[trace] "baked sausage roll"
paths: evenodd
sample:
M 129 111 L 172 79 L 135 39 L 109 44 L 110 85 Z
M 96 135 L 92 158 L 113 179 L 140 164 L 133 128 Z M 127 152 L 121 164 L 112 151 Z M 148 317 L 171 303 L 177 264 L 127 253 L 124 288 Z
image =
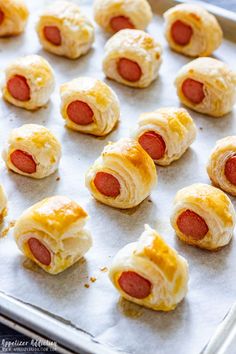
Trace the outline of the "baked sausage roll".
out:
M 26 124 L 18 128 L 12 130 L 8 139 L 8 143 L 6 148 L 3 152 L 3 158 L 8 168 L 16 173 L 34 178 L 39 179 L 49 176 L 57 170 L 61 155 L 61 145 L 54 135 L 46 128 L 40 125 L 32 124 Z
M 223 33 L 217 19 L 204 8 L 195 4 L 188 4 L 184 3 L 173 7 L 164 14 L 165 22 L 165 34 L 170 47 L 175 51 L 191 57 L 208 56 L 219 47 L 222 41 Z
M 0 183 L 0 223 L 2 222 L 7 213 L 7 197 L 4 189 L 2 185 Z
M 88 77 L 80 77 L 62 85 L 60 90 L 61 94 L 61 113 L 66 122 L 66 125 L 70 128 L 79 132 L 92 134 L 98 136 L 102 136 L 107 134 L 115 127 L 120 115 L 120 108 L 118 98 L 112 89 L 102 81 Z
M 86 175 L 86 185 L 94 197 L 94 198 L 103 203 L 113 207 L 125 209 L 134 207 L 141 203 L 150 193 L 157 181 L 157 175 L 155 166 L 153 161 L 136 140 L 126 138 L 128 139 L 121 139 L 117 142 L 106 145 L 101 155 L 89 170 Z
M 188 112 L 184 109 L 180 108 L 162 108 L 150 113 L 145 113 L 141 115 L 138 124 L 138 128 L 134 134 L 134 138 L 137 139 L 140 144 L 148 154 L 149 154 L 156 164 L 166 166 L 172 162 L 179 159 L 193 142 L 196 137 L 196 126 Z
M 58 274 L 74 264 L 88 251 L 92 244 L 92 239 L 90 233 L 84 228 L 88 215 L 77 203 L 64 196 L 54 196 L 43 200 L 37 203 L 28 209 L 24 211 L 17 221 L 14 230 L 14 235 L 17 245 L 24 255 L 32 260 L 47 272 L 51 274 Z
M 23 32 L 25 28 L 29 14 L 28 8 L 23 0 L 0 0 L 0 37 L 17 35 Z
M 232 237 L 236 219 L 234 208 L 228 196 L 220 190 L 209 185 L 197 183 L 199 184 L 194 184 L 180 190 L 175 197 L 173 210 L 171 218 L 171 223 L 176 232 L 176 233 L 181 240 L 191 245 L 210 250 L 216 250 L 228 244 Z
M 94 5 L 94 17 L 96 22 L 100 26 L 106 31 L 112 33 L 116 32 L 123 29 L 136 29 L 145 30 L 145 29 L 151 21 L 152 17 L 152 13 L 151 8 L 147 0 L 95 0 Z
M 44 49 L 57 55 L 67 57 L 71 59 L 75 59 L 88 52 L 94 41 L 94 27 L 88 18 L 81 13 L 79 6 L 70 2 L 64 1 L 57 1 L 44 10 L 39 19 L 36 28 L 40 42 Z
M 162 50 L 160 44 L 155 41 L 150 35 L 142 31 L 125 29 L 118 32 L 113 37 L 109 39 L 105 46 L 105 57 L 103 61 L 103 69 L 106 76 L 111 79 L 128 86 L 142 88 L 149 86 L 153 80 L 155 80 L 158 75 L 159 68 L 161 64 L 161 60 Z
M 219 117 L 224 115 L 231 111 L 236 100 L 236 73 L 230 70 L 226 64 L 218 60 L 211 58 L 198 58 L 182 67 L 178 73 L 175 82 L 177 92 L 181 102 L 192 109 L 198 112 L 210 115 L 215 117 Z
M 185 296 L 187 292 L 188 278 L 188 265 L 186 260 L 178 254 L 175 250 L 168 246 L 158 233 L 145 224 L 145 230 L 137 242 L 128 244 L 118 252 L 113 260 L 109 271 L 109 275 L 112 282 L 121 295 L 126 299 L 133 302 L 155 310 L 168 311 L 173 310 L 177 305 Z
M 236 196 L 236 136 L 230 136 L 217 141 L 216 145 L 213 150 L 209 159 L 207 167 L 207 171 L 210 178 L 214 185 L 220 188 L 231 195 Z
M 37 55 L 29 55 L 29 56 L 18 58 L 7 67 L 5 73 L 6 78 L 4 87 L 3 88 L 3 96 L 7 101 L 16 106 L 24 108 L 28 110 L 35 110 L 45 105 L 49 100 L 51 93 L 53 92 L 55 83 L 53 70 L 47 61 L 43 58 Z

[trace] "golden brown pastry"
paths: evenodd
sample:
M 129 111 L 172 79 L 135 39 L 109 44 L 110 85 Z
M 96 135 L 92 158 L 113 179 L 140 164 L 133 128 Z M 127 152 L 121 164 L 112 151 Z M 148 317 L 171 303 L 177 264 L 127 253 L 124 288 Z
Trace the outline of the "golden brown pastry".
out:
M 0 0 L 0 37 L 17 35 L 23 32 L 25 28 L 28 19 L 29 13 L 29 12 L 24 0 Z
M 4 189 L 2 185 L 0 183 L 0 223 L 2 222 L 7 213 L 7 197 Z
M 11 131 L 6 148 L 3 152 L 3 157 L 8 168 L 16 173 L 34 178 L 39 179 L 49 176 L 57 170 L 61 156 L 61 146 L 59 142 L 53 134 L 48 129 L 43 126 L 34 124 L 26 124 Z
M 222 41 L 223 33 L 221 28 L 216 18 L 205 9 L 197 4 L 191 4 L 183 3 L 185 4 L 180 4 L 171 8 L 164 14 L 165 22 L 165 34 L 170 47 L 177 52 L 193 57 L 204 56 L 208 56 L 219 47 Z
M 106 145 L 101 155 L 89 170 L 86 175 L 86 185 L 94 197 L 94 198 L 103 203 L 113 207 L 125 209 L 134 207 L 141 203 L 150 193 L 157 181 L 157 175 L 155 166 L 153 161 L 150 157 L 144 150 L 138 142 L 132 139 L 120 139 L 119 141 Z
M 16 106 L 24 108 L 28 110 L 35 110 L 45 105 L 49 100 L 51 93 L 53 92 L 55 83 L 53 70 L 47 61 L 39 55 L 30 55 L 29 56 L 21 57 L 10 63 L 5 72 L 5 84 L 3 88 L 3 96 L 7 101 Z
M 118 252 L 112 262 L 109 273 L 110 279 L 123 298 L 138 304 L 155 310 L 168 311 L 175 309 L 178 303 L 182 301 L 187 292 L 188 278 L 188 262 L 173 249 L 167 245 L 161 236 L 147 225 L 145 225 L 145 230 L 137 242 L 129 243 Z
M 92 239 L 90 233 L 84 228 L 86 220 L 88 216 L 86 212 L 75 202 L 64 196 L 55 196 L 42 200 L 23 212 L 16 223 L 14 230 L 14 235 L 17 245 L 24 255 L 32 260 L 47 272 L 51 274 L 57 274 L 65 270 L 76 262 L 88 251 L 92 244 Z
M 98 136 L 103 136 L 109 133 L 114 127 L 119 120 L 120 110 L 119 101 L 114 91 L 107 85 L 103 81 L 88 77 L 80 77 L 62 85 L 60 90 L 61 94 L 61 113 L 66 122 L 66 125 L 70 128 L 79 132 L 92 134 Z
M 236 100 L 236 73 L 230 70 L 230 68 L 224 63 L 218 60 L 211 58 L 198 58 L 182 67 L 178 73 L 175 82 L 177 92 L 181 102 L 195 111 L 216 117 L 220 117 L 230 112 L 231 111 Z
M 150 35 L 140 30 L 134 30 L 126 29 L 118 32 L 113 37 L 109 39 L 105 46 L 105 56 L 103 62 L 103 70 L 106 76 L 111 79 L 128 86 L 142 88 L 149 86 L 153 80 L 157 78 L 160 65 L 162 61 L 161 57 L 162 53 L 161 45 L 154 40 Z
M 232 237 L 236 219 L 234 208 L 228 196 L 220 190 L 207 184 L 196 183 L 180 190 L 179 190 L 175 198 L 171 219 L 171 223 L 176 232 L 176 233 L 181 240 L 191 245 L 210 250 L 216 250 L 228 244 Z
M 220 188 L 231 195 L 236 196 L 236 136 L 229 136 L 217 141 L 215 146 L 210 156 L 207 167 L 207 171 L 210 178 L 214 185 Z
M 75 59 L 88 52 L 94 41 L 94 27 L 88 18 L 81 13 L 79 6 L 74 3 L 65 1 L 57 1 L 52 3 L 49 7 L 44 10 L 40 17 L 36 28 L 40 42 L 44 49 L 57 55 L 67 57 L 71 59 Z
M 145 113 L 140 116 L 137 129 L 134 134 L 134 138 L 139 141 L 140 144 L 148 154 L 149 154 L 156 164 L 166 166 L 172 162 L 179 159 L 193 142 L 196 137 L 196 127 L 194 122 L 189 114 L 185 109 L 179 108 L 161 108 L 149 113 Z
M 94 5 L 94 17 L 96 22 L 100 26 L 106 31 L 112 33 L 116 32 L 123 29 L 136 29 L 145 30 L 152 18 L 152 11 L 150 6 L 147 0 L 95 0 Z

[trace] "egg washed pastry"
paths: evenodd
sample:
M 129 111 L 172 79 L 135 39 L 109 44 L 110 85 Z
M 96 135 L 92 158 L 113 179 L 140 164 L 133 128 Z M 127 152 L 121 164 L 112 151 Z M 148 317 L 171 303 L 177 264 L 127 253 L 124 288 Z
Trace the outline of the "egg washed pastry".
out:
M 32 124 L 26 124 L 13 130 L 12 131 L 9 136 L 7 145 L 3 153 L 3 158 L 8 168 L 16 173 L 34 178 L 39 179 L 49 176 L 57 170 L 61 156 L 61 145 L 54 135 L 46 128 L 40 125 Z
M 217 141 L 215 146 L 210 156 L 207 167 L 207 171 L 210 178 L 214 185 L 220 188 L 231 195 L 236 196 L 236 136 L 229 136 Z
M 157 175 L 154 163 L 138 142 L 133 139 L 120 139 L 119 141 L 106 145 L 100 157 L 95 162 L 86 174 L 86 185 L 94 197 L 94 198 L 103 203 L 113 207 L 125 209 L 134 207 L 141 203 L 150 193 L 157 181 Z
M 23 0 L 0 0 L 0 37 L 17 35 L 23 32 L 25 28 L 29 14 L 28 8 Z
M 160 65 L 162 61 L 161 57 L 162 53 L 161 45 L 154 40 L 150 35 L 140 30 L 125 29 L 118 32 L 113 37 L 109 39 L 105 46 L 105 56 L 103 62 L 103 70 L 106 76 L 111 79 L 128 86 L 142 88 L 149 86 L 153 80 L 157 78 Z
M 228 244 L 232 237 L 236 219 L 234 208 L 228 196 L 220 190 L 209 185 L 197 183 L 182 189 L 178 192 L 174 200 L 174 204 L 171 219 L 171 223 L 176 232 L 176 233 L 181 240 L 191 245 L 210 250 L 216 250 Z
M 113 33 L 126 28 L 131 29 L 136 29 L 145 30 L 152 18 L 152 13 L 151 8 L 147 0 L 95 0 L 94 5 L 94 17 L 97 24 L 103 28 L 107 32 Z
M 161 236 L 147 225 L 145 225 L 145 229 L 138 241 L 128 244 L 119 251 L 114 258 L 109 271 L 109 275 L 112 282 L 123 298 L 138 304 L 155 310 L 168 311 L 175 309 L 177 305 L 185 296 L 187 292 L 188 278 L 188 262 L 173 249 L 167 245 Z
M 53 70 L 47 61 L 43 58 L 37 55 L 28 55 L 30 56 L 21 57 L 10 63 L 5 72 L 5 83 L 3 89 L 3 96 L 7 101 L 16 106 L 30 110 L 35 110 L 45 105 L 49 100 L 50 96 L 54 89 L 55 83 Z
M 63 1 L 56 1 L 47 8 L 44 11 L 41 15 L 37 24 L 36 28 L 40 42 L 44 49 L 57 55 L 67 57 L 71 59 L 75 59 L 88 52 L 94 41 L 94 27 L 88 18 L 84 15 L 82 13 L 79 7 L 74 3 Z
M 98 136 L 103 136 L 109 133 L 113 129 L 120 117 L 120 108 L 118 98 L 112 89 L 102 81 L 88 77 L 80 77 L 62 85 L 60 90 L 61 94 L 61 113 L 66 122 L 66 125 L 70 128 L 79 132 L 92 134 Z
M 178 95 L 181 102 L 195 111 L 216 117 L 220 117 L 230 112 L 231 111 L 236 100 L 236 73 L 230 70 L 230 68 L 224 63 L 218 60 L 211 58 L 198 58 L 182 67 L 178 73 L 175 82 Z
M 139 141 L 144 150 L 149 154 L 156 164 L 166 166 L 172 162 L 179 159 L 193 142 L 196 137 L 196 126 L 188 112 L 185 109 L 169 107 L 171 108 L 161 108 L 149 113 L 145 113 L 140 116 L 137 129 L 134 134 L 134 138 Z
M 17 221 L 14 230 L 14 235 L 17 245 L 24 255 L 32 260 L 47 272 L 51 274 L 57 274 L 65 270 L 79 260 L 89 249 L 92 245 L 92 239 L 90 233 L 84 228 L 88 215 L 77 203 L 64 196 L 54 196 L 41 201 L 24 211 Z
M 7 213 L 7 197 L 4 189 L 2 185 L 0 183 L 0 223 L 2 222 Z
M 173 7 L 164 14 L 165 22 L 165 32 L 166 38 L 171 48 L 177 52 L 193 57 L 204 56 L 208 56 L 219 47 L 222 41 L 223 33 L 221 28 L 216 18 L 201 6 L 194 4 L 188 4 L 184 3 Z

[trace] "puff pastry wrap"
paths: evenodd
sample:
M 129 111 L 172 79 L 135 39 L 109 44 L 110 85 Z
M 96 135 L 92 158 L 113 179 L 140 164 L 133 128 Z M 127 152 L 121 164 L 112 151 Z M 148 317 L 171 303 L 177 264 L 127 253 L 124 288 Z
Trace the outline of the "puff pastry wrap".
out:
M 229 243 L 232 237 L 234 228 L 235 227 L 236 217 L 233 205 L 228 197 L 225 193 L 218 189 L 209 185 L 198 183 L 179 190 L 175 198 L 171 218 L 171 223 L 176 232 L 176 233 L 181 240 L 191 245 L 210 250 L 216 250 Z M 190 211 L 195 213 L 206 222 L 207 228 L 205 236 L 200 239 L 186 235 L 179 229 L 178 222 L 180 215 L 186 211 Z M 191 219 L 194 226 L 195 220 Z
M 217 19 L 204 8 L 196 4 L 181 4 L 171 8 L 164 14 L 165 22 L 165 33 L 168 43 L 172 49 L 180 53 L 193 57 L 204 56 L 208 56 L 219 47 L 222 41 L 223 33 Z M 178 28 L 177 41 L 175 39 L 175 33 L 173 36 L 173 31 L 174 27 L 171 27 L 177 23 L 179 24 L 179 20 L 182 24 L 187 26 L 187 29 Z M 182 33 L 187 36 L 181 39 L 181 33 L 183 30 L 188 32 Z
M 0 37 L 16 35 L 19 34 L 24 31 L 27 21 L 29 14 L 28 8 L 23 0 L 0 0 Z
M 220 188 L 226 192 L 232 194 L 230 195 L 236 196 L 236 189 L 235 176 L 236 178 L 235 171 L 236 173 L 235 167 L 236 145 L 236 136 L 229 136 L 217 141 L 215 146 L 210 156 L 207 166 L 207 171 L 210 178 L 214 185 Z
M 66 125 L 70 128 L 74 130 L 99 136 L 107 135 L 115 126 L 120 116 L 120 110 L 119 101 L 114 91 L 107 85 L 103 81 L 88 77 L 80 77 L 62 85 L 60 90 L 61 94 L 61 113 L 66 122 Z M 75 114 L 75 122 L 69 118 L 70 112 L 68 108 L 70 104 L 77 101 L 80 101 L 88 105 L 93 114 L 92 121 L 90 124 L 82 125 L 76 123 L 77 119 L 77 114 Z
M 0 183 L 0 223 L 2 222 L 7 213 L 7 197 L 4 189 L 2 185 Z
M 147 225 L 145 225 L 145 229 L 138 241 L 128 244 L 119 251 L 113 259 L 109 272 L 109 276 L 112 282 L 121 295 L 126 299 L 133 302 L 155 310 L 168 311 L 173 310 L 177 305 L 186 295 L 188 288 L 188 262 L 173 249 L 167 245 L 161 236 Z M 133 272 L 144 278 L 151 286 L 147 289 L 142 289 L 142 284 L 137 281 L 132 284 L 132 277 L 125 272 Z M 126 285 L 121 279 L 122 274 L 128 275 L 129 280 L 125 280 L 131 283 Z M 129 284 L 131 288 L 131 292 L 127 293 L 126 288 Z M 143 285 L 145 286 L 145 281 Z
M 57 274 L 65 270 L 76 262 L 88 251 L 92 244 L 92 239 L 90 233 L 84 228 L 86 220 L 88 216 L 86 212 L 75 202 L 64 196 L 54 196 L 43 200 L 37 203 L 28 209 L 24 211 L 17 221 L 14 230 L 14 235 L 16 243 L 25 256 L 31 259 L 47 272 L 53 274 Z M 35 241 L 32 245 L 30 239 Z M 41 263 L 38 258 L 44 262 Z
M 132 139 L 121 139 L 117 142 L 106 145 L 101 155 L 87 172 L 85 180 L 87 187 L 95 198 L 99 201 L 110 206 L 118 208 L 126 209 L 134 207 L 141 203 L 150 193 L 157 181 L 157 175 L 155 166 L 153 161 L 144 150 L 139 143 Z M 95 184 L 95 179 L 100 172 L 111 175 L 118 181 L 119 187 L 119 192 L 116 197 L 108 196 L 101 193 L 97 188 Z
M 54 74 L 53 70 L 47 61 L 43 58 L 37 55 L 30 55 L 23 57 L 19 58 L 14 61 L 6 68 L 5 75 L 5 84 L 3 88 L 3 96 L 7 101 L 16 106 L 24 108 L 28 110 L 34 110 L 40 107 L 45 105 L 48 101 L 53 90 L 55 85 Z M 21 100 L 13 97 L 9 89 L 8 83 L 11 79 L 19 76 L 28 82 L 24 85 L 27 85 L 30 91 L 29 96 L 30 96 L 28 100 Z M 19 90 L 21 89 L 22 94 L 22 87 L 20 87 Z
M 103 62 L 103 71 L 107 77 L 128 86 L 142 88 L 149 86 L 153 80 L 157 78 L 160 65 L 162 61 L 161 57 L 162 53 L 161 45 L 154 40 L 150 35 L 142 31 L 125 29 L 120 31 L 108 40 L 105 46 L 105 56 Z M 119 74 L 118 69 L 119 60 L 124 58 L 130 60 L 138 64 L 141 70 L 141 76 L 138 81 L 133 82 L 126 80 Z
M 13 130 L 12 131 L 9 136 L 7 145 L 3 152 L 3 158 L 8 168 L 16 173 L 38 179 L 40 179 L 48 176 L 55 172 L 58 166 L 61 156 L 61 145 L 54 135 L 46 128 L 40 125 L 32 124 L 26 124 Z M 16 156 L 17 162 L 16 166 L 13 162 L 12 155 L 16 151 L 20 151 L 30 156 L 35 165 L 35 172 L 29 173 L 18 168 L 19 161 Z M 25 163 L 22 164 L 25 168 Z
M 181 102 L 195 111 L 210 115 L 215 117 L 219 117 L 224 115 L 231 111 L 236 100 L 236 73 L 230 70 L 230 68 L 224 63 L 218 60 L 211 58 L 198 58 L 189 63 L 181 68 L 177 75 L 175 82 L 177 92 Z M 199 103 L 193 103 L 183 94 L 183 83 L 188 79 L 195 80 L 203 85 L 203 91 L 204 99 Z
M 161 108 L 149 113 L 145 113 L 140 116 L 137 129 L 134 134 L 134 138 L 137 139 L 142 146 L 151 156 L 156 164 L 166 166 L 172 162 L 179 159 L 196 138 L 196 127 L 194 122 L 188 112 L 185 109 L 169 107 L 171 108 Z M 148 142 L 142 139 L 145 134 L 150 132 L 156 134 L 162 138 L 163 144 L 162 157 L 156 159 L 155 156 L 156 151 L 153 146 L 149 146 L 153 141 Z
M 96 22 L 100 26 L 106 31 L 112 33 L 116 32 L 116 27 L 112 26 L 111 20 L 118 17 L 124 17 L 127 21 L 128 28 L 133 28 L 143 30 L 147 27 L 150 22 L 152 18 L 152 13 L 151 8 L 147 0 L 95 0 L 94 5 L 94 17 Z M 120 29 L 126 29 L 125 28 Z
M 81 13 L 80 7 L 73 3 L 65 1 L 56 1 L 47 8 L 44 11 L 41 15 L 37 24 L 36 28 L 40 42 L 44 49 L 57 55 L 67 57 L 71 59 L 75 59 L 88 52 L 94 41 L 94 27 L 88 18 Z M 56 36 L 55 40 L 59 43 L 54 42 L 54 43 L 46 39 L 44 28 L 47 27 L 54 27 L 54 32 L 56 26 Z M 53 35 L 49 33 L 50 37 L 52 35 L 54 40 L 55 34 Z

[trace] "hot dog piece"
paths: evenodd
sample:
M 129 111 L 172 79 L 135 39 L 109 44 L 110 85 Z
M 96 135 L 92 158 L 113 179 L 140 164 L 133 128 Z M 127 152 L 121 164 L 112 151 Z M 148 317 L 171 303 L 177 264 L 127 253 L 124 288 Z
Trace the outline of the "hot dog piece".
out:
M 203 239 L 208 232 L 208 227 L 204 219 L 194 212 L 190 210 L 187 210 L 182 213 L 179 216 L 177 220 L 177 225 L 180 231 L 186 236 L 188 236 L 196 240 L 200 240 Z
M 135 82 L 139 81 L 142 75 L 142 72 L 140 67 L 136 62 L 125 58 L 121 58 L 118 62 L 117 67 L 117 69 L 121 77 L 126 80 L 131 82 Z
M 183 82 L 182 87 L 182 89 L 183 93 L 188 100 L 195 104 L 200 104 L 203 100 L 205 97 L 204 91 L 203 88 L 204 87 L 203 83 L 200 82 L 192 79 L 187 79 Z
M 51 255 L 48 249 L 36 238 L 30 238 L 28 241 L 28 245 L 31 252 L 36 260 L 37 260 L 42 264 L 47 266 L 50 265 L 51 261 Z
M 25 77 L 20 75 L 16 75 L 14 76 L 8 80 L 7 84 L 7 88 L 11 95 L 16 99 L 20 101 L 28 101 L 30 98 L 30 88 Z
M 86 125 L 90 124 L 94 121 L 93 118 L 94 114 L 89 105 L 81 101 L 77 100 L 70 103 L 67 108 L 67 114 L 70 120 L 79 125 Z
M 120 193 L 120 184 L 118 180 L 115 177 L 108 173 L 102 172 L 97 172 L 94 181 L 94 183 L 99 192 L 108 197 L 117 197 Z
M 131 271 L 127 271 L 122 273 L 118 280 L 119 285 L 123 291 L 132 297 L 139 299 L 143 299 L 147 297 L 151 292 L 151 288 L 152 286 L 149 280 L 148 280 L 136 273 Z
M 117 17 L 113 17 L 110 21 L 110 25 L 113 30 L 113 31 L 117 32 L 123 29 L 132 29 L 136 28 L 134 26 L 128 17 L 124 16 L 115 16 Z
M 172 25 L 171 30 L 171 35 L 174 41 L 179 45 L 185 46 L 186 45 L 189 43 L 193 34 L 193 30 L 192 27 L 183 22 L 179 20 L 178 20 Z
M 153 160 L 157 160 L 163 157 L 165 153 L 166 147 L 166 145 L 162 137 L 158 134 L 152 131 L 149 131 L 140 136 L 139 141 L 140 144 L 144 149 L 151 157 Z
M 231 156 L 227 161 L 225 165 L 225 170 L 224 170 L 226 178 L 234 185 L 236 185 L 236 156 Z
M 4 12 L 0 10 L 0 24 L 3 22 L 4 18 Z
M 59 29 L 55 26 L 45 26 L 43 30 L 44 35 L 47 40 L 51 43 L 56 46 L 60 46 L 61 44 L 61 34 Z
M 31 174 L 36 172 L 36 164 L 32 156 L 29 154 L 23 151 L 19 150 L 15 150 L 15 151 L 11 153 L 10 158 L 11 161 L 14 166 L 18 169 L 25 173 Z

